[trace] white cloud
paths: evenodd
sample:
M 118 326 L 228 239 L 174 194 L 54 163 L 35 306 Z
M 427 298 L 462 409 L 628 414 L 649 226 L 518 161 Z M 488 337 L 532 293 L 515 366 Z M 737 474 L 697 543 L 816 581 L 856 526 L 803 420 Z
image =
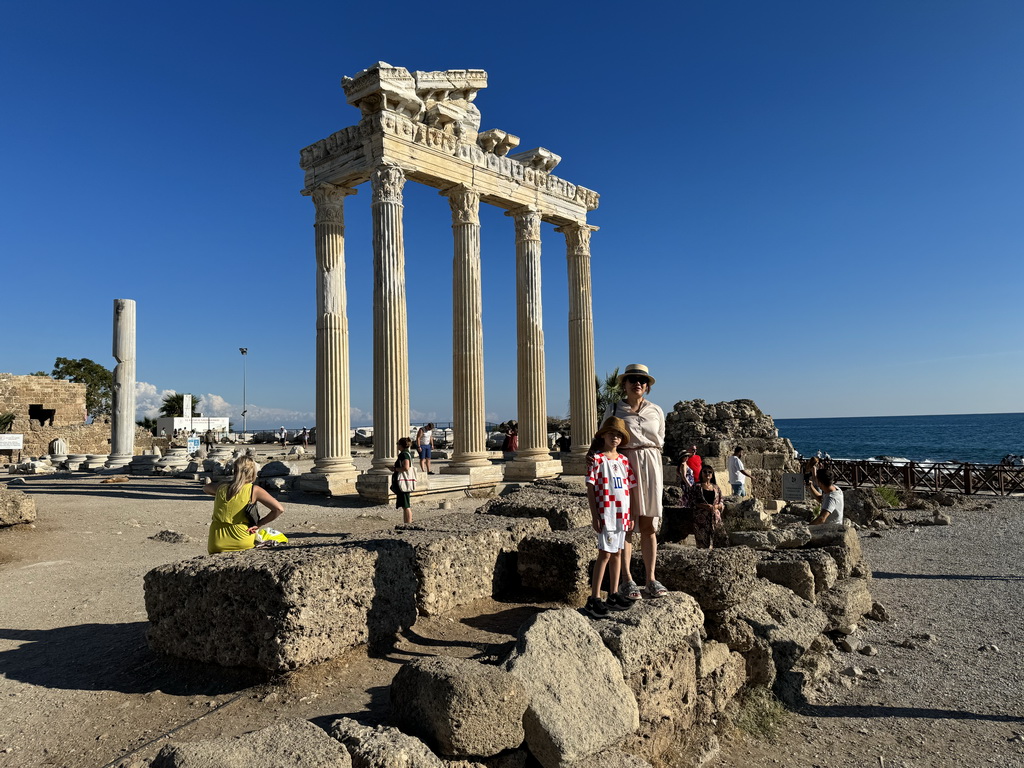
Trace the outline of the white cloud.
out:
M 267 407 L 256 404 L 247 404 L 247 411 L 246 427 L 250 430 L 275 429 L 282 425 L 291 428 L 312 427 L 316 421 L 314 412 Z M 136 419 L 149 418 L 157 418 L 162 400 L 166 395 L 177 393 L 172 389 L 158 390 L 156 386 L 147 382 L 136 382 Z M 241 429 L 241 407 L 214 393 L 199 394 L 200 399 L 199 410 L 206 416 L 231 418 L 236 429 Z

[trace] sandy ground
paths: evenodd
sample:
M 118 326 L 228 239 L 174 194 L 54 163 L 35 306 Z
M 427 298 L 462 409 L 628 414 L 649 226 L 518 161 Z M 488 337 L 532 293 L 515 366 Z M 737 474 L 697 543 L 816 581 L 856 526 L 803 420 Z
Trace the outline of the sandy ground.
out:
M 222 669 L 155 656 L 146 646 L 142 576 L 153 566 L 203 554 L 212 502 L 194 481 L 133 477 L 128 483 L 104 484 L 93 474 L 62 480 L 28 476 L 20 489 L 34 495 L 39 523 L 0 530 L 0 767 L 61 766 L 83 768 L 113 765 L 126 756 L 153 757 L 167 738 L 189 740 L 244 733 L 284 717 L 305 717 L 325 726 L 340 714 L 371 721 L 387 716 L 387 685 L 402 662 L 421 654 L 443 653 L 491 661 L 506 651 L 520 622 L 543 606 L 485 600 L 449 617 L 418 621 L 385 657 L 369 658 L 358 650 L 327 664 L 272 679 L 254 671 Z M 1024 573 L 1018 554 L 1024 541 L 1024 501 L 998 500 L 991 509 L 953 509 L 953 526 L 896 530 L 862 542 L 877 573 L 871 590 L 893 613 L 892 623 L 866 622 L 855 640 L 878 647 L 877 657 L 837 653 L 837 670 L 855 665 L 868 672 L 854 680 L 838 674 L 816 705 L 788 715 L 774 743 L 733 733 L 712 766 L 1024 766 L 1024 705 L 1020 699 Z M 389 528 L 401 519 L 396 510 L 353 501 L 283 493 L 286 510 L 279 527 L 294 538 L 328 538 L 342 532 Z M 186 534 L 192 541 L 173 545 L 149 538 L 166 528 Z M 446 513 L 433 500 L 414 507 L 417 518 Z M 460 499 L 455 509 L 476 509 L 479 499 Z M 904 641 L 930 632 L 936 638 L 901 647 Z

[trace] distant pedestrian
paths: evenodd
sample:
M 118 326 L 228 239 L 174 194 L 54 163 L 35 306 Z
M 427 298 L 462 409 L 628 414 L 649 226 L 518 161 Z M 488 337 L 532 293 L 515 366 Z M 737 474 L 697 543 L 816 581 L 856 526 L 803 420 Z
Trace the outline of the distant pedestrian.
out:
M 214 442 L 214 434 L 212 430 L 208 428 L 204 434 L 204 440 L 207 451 L 212 450 Z
M 826 469 L 817 469 L 815 476 L 807 486 L 813 495 L 821 501 L 821 513 L 809 524 L 814 525 L 828 523 L 843 523 L 844 517 L 844 498 L 842 490 L 835 485 L 833 475 Z
M 691 445 L 688 451 L 688 455 L 686 461 L 692 472 L 695 483 L 700 479 L 703 462 L 701 456 L 698 454 L 696 445 Z
M 418 429 L 416 438 L 419 457 L 420 470 L 429 474 L 434 474 L 431 470 L 432 451 L 433 441 L 433 432 L 434 424 L 431 422 L 424 427 Z
M 693 485 L 699 477 L 699 473 L 695 474 L 690 461 L 695 456 L 695 447 L 689 447 L 684 449 L 682 457 L 677 467 L 677 480 L 685 493 L 689 487 Z M 700 462 L 700 456 L 696 459 Z
M 304 448 L 308 448 L 309 432 L 306 427 L 303 427 L 300 436 L 302 440 Z
M 398 440 L 397 445 L 399 452 L 394 465 L 392 490 L 396 493 L 396 506 L 403 510 L 403 523 L 408 524 L 412 523 L 411 502 L 411 492 L 401 490 L 397 483 L 398 474 L 411 469 L 412 454 L 410 450 L 410 440 L 407 436 Z
M 703 464 L 700 478 L 689 490 L 690 501 L 688 505 L 694 509 L 694 535 L 697 548 L 713 549 L 715 531 L 720 529 L 722 524 L 721 514 L 724 509 L 721 491 L 717 483 L 714 468 L 709 464 Z
M 282 447 L 286 446 L 287 442 L 287 432 L 286 428 L 282 425 L 279 431 L 279 438 L 281 442 Z
M 727 465 L 730 485 L 734 496 L 744 497 L 746 494 L 744 477 L 752 478 L 752 475 L 746 470 L 742 457 L 744 449 L 742 446 L 737 446 L 734 450 L 734 454 L 728 458 Z

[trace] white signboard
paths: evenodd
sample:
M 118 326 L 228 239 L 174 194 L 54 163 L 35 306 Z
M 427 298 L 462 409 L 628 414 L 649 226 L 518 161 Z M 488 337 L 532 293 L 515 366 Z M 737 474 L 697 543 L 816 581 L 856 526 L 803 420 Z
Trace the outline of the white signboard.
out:
M 805 487 L 802 474 L 798 473 L 785 473 L 782 477 L 782 499 L 787 502 L 801 502 L 805 500 Z
M 23 450 L 23 434 L 0 434 L 0 450 Z
M 191 418 L 192 412 L 192 394 L 183 394 L 183 411 L 182 416 L 187 419 Z
M 200 439 L 197 435 L 196 437 L 189 437 L 187 440 L 187 450 L 189 453 L 193 453 L 199 450 L 200 446 Z

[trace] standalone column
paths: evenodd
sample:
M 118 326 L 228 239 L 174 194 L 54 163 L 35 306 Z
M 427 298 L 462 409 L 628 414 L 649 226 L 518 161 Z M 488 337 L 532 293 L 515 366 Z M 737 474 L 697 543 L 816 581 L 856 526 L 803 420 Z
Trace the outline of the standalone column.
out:
M 114 303 L 113 324 L 113 355 L 117 362 L 113 372 L 111 442 L 111 452 L 106 463 L 107 467 L 116 468 L 125 466 L 130 463 L 134 453 L 135 419 L 136 349 L 136 304 L 134 300 L 116 299 Z
M 443 473 L 470 475 L 474 482 L 486 479 L 501 481 L 501 468 L 491 464 L 486 457 L 486 423 L 485 419 L 479 206 L 480 194 L 464 185 L 458 185 L 440 193 L 448 197 L 451 209 L 454 241 L 453 275 L 453 425 L 455 436 L 455 448 L 451 464 L 441 469 Z
M 514 217 L 516 237 L 517 342 L 519 447 L 515 459 L 506 466 L 505 477 L 511 479 L 533 479 L 558 475 L 561 471 L 561 462 L 551 459 L 547 441 L 547 420 L 544 342 L 542 322 L 540 212 L 523 206 L 505 214 Z
M 399 438 L 409 436 L 409 392 L 407 314 L 404 266 L 404 251 L 402 190 L 405 182 L 404 170 L 394 165 L 380 165 L 371 174 L 374 265 L 373 323 L 373 396 L 374 448 L 371 475 L 361 475 L 357 485 L 360 494 L 374 499 L 387 498 L 390 475 L 397 454 L 396 443 Z
M 567 253 L 569 308 L 568 332 L 571 438 L 570 457 L 563 461 L 565 474 L 584 474 L 586 469 L 586 455 L 597 426 L 598 417 L 595 390 L 595 373 L 590 252 L 590 234 L 599 228 L 577 223 L 557 228 L 566 237 Z
M 305 193 L 311 196 L 316 209 L 315 226 L 317 272 L 316 367 L 316 459 L 312 471 L 300 480 L 300 486 L 305 490 L 337 494 L 354 492 L 354 483 L 358 472 L 352 460 L 350 448 L 350 401 L 348 336 L 344 249 L 345 240 L 344 201 L 348 195 L 355 194 L 355 190 L 324 183 Z

